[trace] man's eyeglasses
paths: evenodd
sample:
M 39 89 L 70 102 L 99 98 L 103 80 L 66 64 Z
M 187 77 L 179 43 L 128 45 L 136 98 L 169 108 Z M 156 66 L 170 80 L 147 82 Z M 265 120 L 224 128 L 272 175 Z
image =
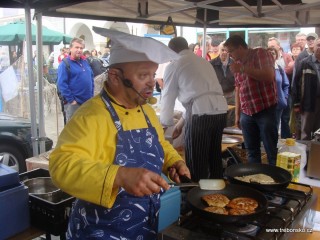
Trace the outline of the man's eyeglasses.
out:
M 230 54 L 231 54 L 237 49 L 229 49 L 226 51 Z

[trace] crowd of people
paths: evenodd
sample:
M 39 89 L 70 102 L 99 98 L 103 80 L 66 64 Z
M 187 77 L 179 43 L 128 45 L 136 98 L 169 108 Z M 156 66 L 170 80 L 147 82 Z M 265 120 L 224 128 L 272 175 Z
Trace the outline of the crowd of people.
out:
M 58 72 L 58 84 L 66 109 L 68 122 L 59 137 L 57 145 L 50 157 L 50 173 L 55 184 L 64 191 L 77 198 L 71 213 L 67 234 L 67 239 L 79 239 L 94 236 L 97 232 L 106 239 L 113 238 L 156 239 L 158 215 L 160 206 L 159 198 L 169 187 L 167 182 L 160 173 L 166 174 L 172 181 L 180 182 L 183 175 L 195 181 L 223 177 L 221 149 L 223 130 L 229 124 L 242 130 L 249 162 L 261 163 L 261 141 L 266 152 L 269 164 L 276 165 L 277 147 L 278 139 L 293 137 L 304 140 L 311 140 L 313 132 L 320 128 L 320 91 L 320 40 L 315 32 L 307 34 L 300 33 L 296 35 L 296 42 L 291 44 L 291 53 L 284 53 L 278 38 L 272 37 L 268 39 L 267 48 L 257 47 L 251 49 L 242 37 L 234 35 L 219 43 L 210 37 L 205 37 L 205 48 L 200 44 L 189 45 L 184 37 L 173 37 L 167 46 L 151 38 L 143 38 L 120 32 L 96 27 L 92 29 L 98 34 L 110 38 L 113 44 L 110 53 L 106 52 L 109 63 L 109 67 L 103 70 L 107 76 L 100 92 L 94 96 L 94 78 L 97 74 L 91 64 L 98 59 L 96 51 L 86 51 L 83 39 L 75 38 L 70 42 L 70 54 L 66 56 L 62 51 Z M 182 158 L 165 137 L 166 128 L 174 126 L 172 136 L 175 140 L 184 131 L 185 147 L 185 159 Z M 154 103 L 153 92 L 157 82 L 161 91 L 161 110 L 159 119 L 150 105 Z M 174 106 L 177 99 L 183 104 L 185 111 L 178 122 L 174 122 Z M 234 116 L 228 114 L 228 105 L 235 105 Z M 115 222 L 125 211 L 127 220 L 120 219 Z
M 290 52 L 284 52 L 279 39 L 275 37 L 269 38 L 266 44 L 267 46 L 266 50 L 273 56 L 276 85 L 277 106 L 276 107 L 276 120 L 279 137 L 283 139 L 293 137 L 299 140 L 308 140 L 312 139 L 312 134 L 320 127 L 318 121 L 315 121 L 315 117 L 318 117 L 318 105 L 316 105 L 319 95 L 316 91 L 312 91 L 311 85 L 317 90 L 316 80 L 309 85 L 309 79 L 306 83 L 305 77 L 310 76 L 309 74 L 303 74 L 306 69 L 312 70 L 316 78 L 319 78 L 317 55 L 317 44 L 318 35 L 313 32 L 308 34 L 298 33 L 295 37 L 295 42 L 290 43 Z M 234 105 L 236 98 L 234 98 L 235 88 L 234 82 L 236 77 L 235 72 L 230 70 L 230 66 L 235 61 L 235 57 L 232 53 L 233 49 L 231 46 L 231 52 L 226 46 L 225 41 L 221 42 L 218 49 L 218 55 L 215 54 L 216 50 L 217 41 L 207 36 L 205 41 L 206 45 L 206 53 L 205 58 L 210 61 L 215 70 L 224 93 L 229 105 Z M 202 56 L 201 43 L 191 44 L 188 46 L 196 55 Z M 314 63 L 307 66 L 307 58 Z M 236 51 L 239 47 L 240 46 L 236 46 Z

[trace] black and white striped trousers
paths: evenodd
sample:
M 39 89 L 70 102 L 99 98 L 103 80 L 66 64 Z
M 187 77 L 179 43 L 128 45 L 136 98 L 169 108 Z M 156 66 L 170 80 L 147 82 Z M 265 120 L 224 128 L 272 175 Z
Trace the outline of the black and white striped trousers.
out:
M 205 179 L 222 178 L 223 176 L 222 160 L 221 145 L 223 130 L 226 126 L 226 122 L 227 114 L 207 115 L 192 115 L 192 120 L 187 122 L 185 132 L 185 154 L 187 166 L 189 167 L 191 173 L 191 177 L 193 181 L 198 181 L 201 179 Z

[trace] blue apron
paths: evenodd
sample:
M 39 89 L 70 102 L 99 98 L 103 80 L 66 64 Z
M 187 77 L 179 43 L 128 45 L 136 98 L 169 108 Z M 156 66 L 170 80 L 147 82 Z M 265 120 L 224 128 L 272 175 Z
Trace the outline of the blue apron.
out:
M 120 188 L 115 202 L 112 208 L 107 208 L 78 199 L 75 201 L 70 218 L 67 234 L 67 239 L 96 239 L 149 240 L 157 238 L 158 216 L 160 205 L 160 196 L 163 192 L 143 197 L 136 197 L 128 193 L 122 188 Z M 101 95 L 107 109 L 110 113 L 118 131 L 117 138 L 117 144 L 114 164 L 127 167 L 145 168 L 161 175 L 164 158 L 164 153 L 162 147 L 159 142 L 156 130 L 152 126 L 148 117 L 144 112 L 142 106 L 141 108 L 149 128 L 124 131 L 120 120 L 105 91 L 102 91 Z

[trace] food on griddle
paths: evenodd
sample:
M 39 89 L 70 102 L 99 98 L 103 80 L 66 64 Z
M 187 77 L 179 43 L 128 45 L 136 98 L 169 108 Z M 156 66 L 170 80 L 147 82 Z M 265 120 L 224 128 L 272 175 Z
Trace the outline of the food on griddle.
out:
M 258 203 L 255 199 L 246 197 L 238 197 L 233 199 L 228 203 L 227 207 L 235 209 L 239 209 L 251 211 L 256 211 L 254 210 L 258 207 Z
M 241 176 L 235 177 L 235 179 L 246 182 L 251 183 L 268 184 L 272 184 L 276 183 L 274 179 L 271 177 L 265 174 L 252 174 L 254 175 Z
M 228 197 L 226 195 L 220 194 L 207 194 L 209 195 L 204 195 L 200 198 L 207 203 L 208 207 L 205 207 L 204 210 L 210 212 L 217 214 L 230 215 L 246 215 L 254 213 L 256 208 L 258 207 L 258 203 L 255 199 L 247 197 L 241 197 L 235 198 L 230 201 Z
M 231 208 L 230 210 L 229 208 L 229 215 L 246 215 L 254 213 L 256 211 L 252 210 L 238 209 Z
M 223 207 L 210 206 L 205 208 L 204 209 L 204 210 L 210 212 L 218 214 L 228 215 L 228 211 Z
M 204 201 L 210 206 L 222 207 L 222 208 L 226 206 L 230 201 L 225 195 L 221 194 L 210 194 L 202 196 L 202 200 Z

